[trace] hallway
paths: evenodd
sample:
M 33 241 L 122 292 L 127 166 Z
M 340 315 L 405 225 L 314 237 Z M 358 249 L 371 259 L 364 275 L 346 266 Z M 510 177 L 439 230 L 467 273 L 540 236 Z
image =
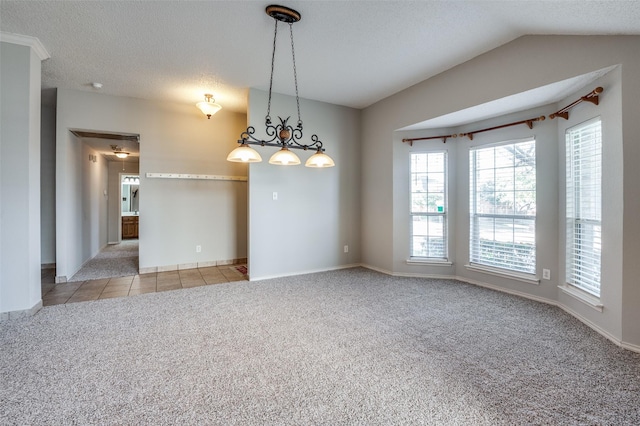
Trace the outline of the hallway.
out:
M 132 240 L 124 240 L 118 244 L 111 244 L 106 246 L 93 258 L 86 262 L 83 266 L 68 282 L 80 282 L 105 278 L 132 276 L 137 274 L 139 270 L 139 244 L 137 238 Z

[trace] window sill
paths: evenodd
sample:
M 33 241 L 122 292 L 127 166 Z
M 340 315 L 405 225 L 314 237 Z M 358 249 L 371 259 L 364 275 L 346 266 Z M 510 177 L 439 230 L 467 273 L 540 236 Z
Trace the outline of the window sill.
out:
M 468 269 L 468 270 L 487 274 L 500 277 L 519 281 L 530 284 L 539 285 L 541 281 L 534 275 L 508 271 L 476 264 L 468 264 L 464 266 Z
M 435 266 L 452 266 L 454 263 L 446 260 L 429 259 L 423 258 L 411 258 L 406 260 L 406 264 L 409 265 Z
M 603 312 L 604 305 L 601 303 L 600 299 L 595 296 L 591 295 L 572 286 L 568 284 L 558 286 L 559 289 L 566 294 L 573 297 L 583 303 L 599 312 Z

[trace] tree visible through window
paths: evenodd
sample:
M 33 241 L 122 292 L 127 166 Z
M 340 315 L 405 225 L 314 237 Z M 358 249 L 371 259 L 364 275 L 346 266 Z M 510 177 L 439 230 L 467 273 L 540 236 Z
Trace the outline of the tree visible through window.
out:
M 432 258 L 441 260 L 448 259 L 446 235 L 447 222 L 446 218 L 447 210 L 447 159 L 446 152 L 432 152 L 428 153 L 411 153 L 411 241 L 410 256 L 418 258 Z
M 472 263 L 526 273 L 535 274 L 536 260 L 535 228 L 536 206 L 536 182 L 535 139 L 525 141 L 470 149 L 470 262 Z

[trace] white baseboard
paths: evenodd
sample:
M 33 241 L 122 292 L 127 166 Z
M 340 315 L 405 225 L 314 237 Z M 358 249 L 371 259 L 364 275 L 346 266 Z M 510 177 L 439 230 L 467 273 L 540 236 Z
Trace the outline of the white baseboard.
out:
M 635 352 L 640 353 L 640 345 L 636 345 L 622 341 L 621 340 L 620 346 L 625 349 Z
M 378 272 L 382 273 L 387 275 L 394 276 L 394 273 L 385 269 L 379 268 L 371 265 L 365 264 L 360 264 L 359 266 Z
M 505 288 L 491 284 L 459 276 L 454 276 L 450 278 L 453 279 L 489 289 L 506 293 L 532 300 L 556 306 L 558 306 L 558 302 L 554 300 L 545 298 L 527 293 L 515 290 Z
M 335 270 L 348 269 L 361 266 L 363 265 L 359 264 L 353 264 L 341 265 L 333 267 L 312 270 L 300 271 L 289 273 L 283 274 L 262 276 L 258 277 L 254 277 L 250 276 L 248 281 L 261 281 L 271 279 L 303 275 L 331 271 Z
M 161 272 L 177 271 L 182 270 L 200 268 L 218 266 L 230 266 L 239 264 L 243 264 L 247 262 L 247 258 L 235 258 L 237 259 L 215 260 L 202 262 L 198 262 L 170 265 L 147 267 L 143 267 L 139 268 L 139 274 L 143 274 Z
M 430 274 L 402 272 L 391 272 L 387 270 L 379 268 L 366 264 L 360 264 L 359 266 L 378 272 L 388 275 L 393 276 L 399 277 L 420 278 L 443 279 L 455 279 L 455 277 L 450 275 L 434 274 Z
M 0 322 L 4 321 L 13 320 L 26 317 L 35 315 L 43 306 L 42 299 L 29 309 L 13 311 L 5 312 L 0 313 Z

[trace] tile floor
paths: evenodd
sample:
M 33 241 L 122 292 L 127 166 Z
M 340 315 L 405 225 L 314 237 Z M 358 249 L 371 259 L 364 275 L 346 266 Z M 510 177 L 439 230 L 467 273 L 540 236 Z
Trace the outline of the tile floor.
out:
M 229 265 L 165 272 L 153 273 L 122 277 L 91 280 L 80 282 L 74 282 L 55 284 L 55 273 L 53 269 L 42 270 L 42 297 L 44 306 L 119 297 L 124 297 L 147 293 L 157 292 L 237 281 L 248 280 L 247 276 L 236 268 L 247 265 Z

